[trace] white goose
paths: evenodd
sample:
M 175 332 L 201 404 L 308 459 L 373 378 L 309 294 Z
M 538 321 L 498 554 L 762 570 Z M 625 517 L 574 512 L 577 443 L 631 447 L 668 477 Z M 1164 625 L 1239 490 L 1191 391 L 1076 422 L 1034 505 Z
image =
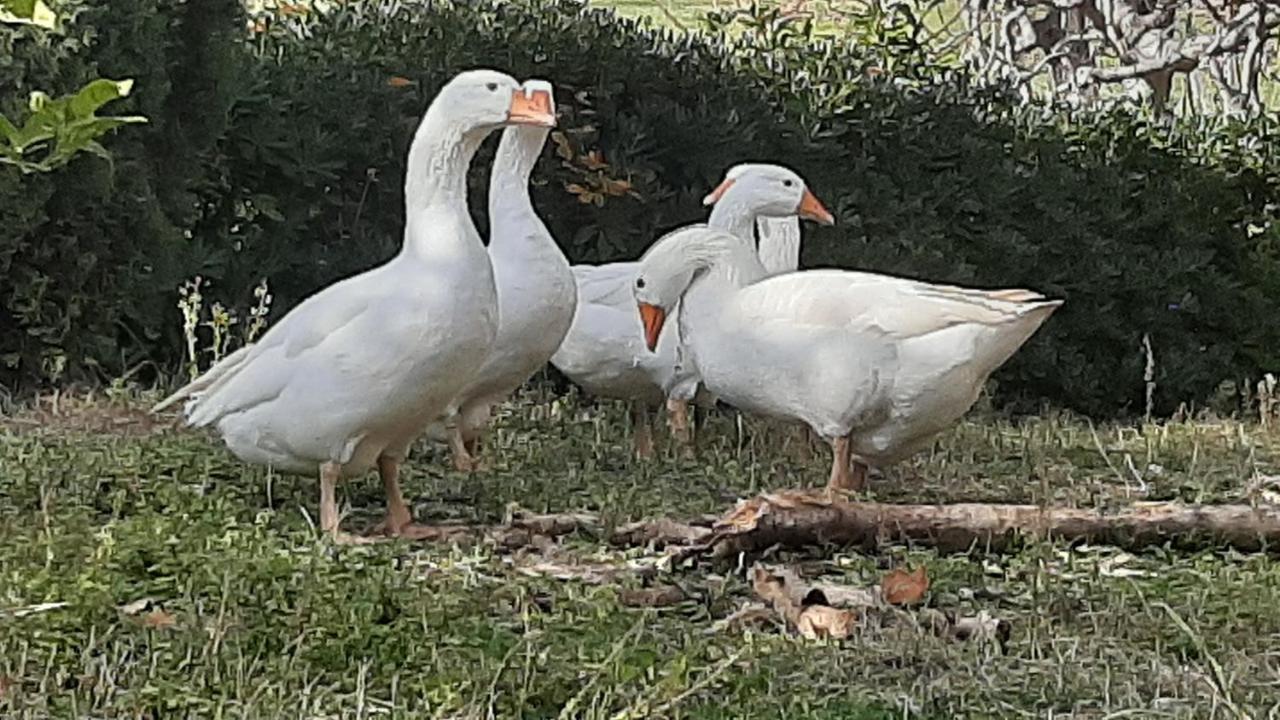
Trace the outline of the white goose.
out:
M 430 536 L 430 528 L 414 525 L 398 484 L 398 471 L 409 446 L 433 418 L 438 417 L 488 354 L 498 326 L 497 296 L 489 257 L 467 212 L 466 172 L 477 147 L 490 132 L 503 125 L 522 124 L 549 127 L 556 123 L 546 93 L 526 93 L 512 77 L 489 69 L 461 73 L 443 87 L 425 114 L 410 147 L 405 188 L 407 217 L 403 249 L 387 263 L 329 286 L 297 306 L 255 344 L 232 355 L 155 407 L 156 412 L 184 398 L 187 423 L 195 427 L 214 426 L 238 459 L 294 473 L 320 472 L 320 528 L 339 541 L 359 540 L 340 531 L 335 489 L 337 481 L 362 474 L 376 466 L 384 483 L 388 504 L 385 530 L 392 535 Z
M 570 331 L 551 362 L 566 376 L 590 394 L 631 401 L 637 455 L 646 456 L 652 452 L 649 408 L 666 401 L 676 439 L 687 446 L 690 439 L 687 404 L 700 389 L 696 369 L 681 351 L 676 333 L 663 334 L 654 353 L 644 351 L 630 286 L 640 265 L 638 260 L 600 265 L 574 265 L 579 295 L 578 309 Z M 771 260 L 769 269 L 756 262 L 754 272 L 762 275 L 796 269 L 777 263 L 798 263 L 799 239 L 798 215 L 826 224 L 835 221 L 795 172 L 777 165 L 743 164 L 730 168 L 721 184 L 703 200 L 713 207 L 707 225 L 733 232 L 747 248 L 755 247 L 754 225 L 759 222 L 762 230 L 760 256 Z
M 1009 358 L 1061 303 L 1024 290 L 988 291 L 930 284 L 901 278 L 839 270 L 817 270 L 789 273 L 754 281 L 746 271 L 760 262 L 735 236 L 707 228 L 690 228 L 664 236 L 645 254 L 633 287 L 648 345 L 655 345 L 670 310 L 681 302 L 680 335 L 709 391 L 743 410 L 802 421 L 834 446 L 830 487 L 859 490 L 866 481 L 866 462 L 889 463 L 910 454 L 972 407 L 987 376 Z
M 499 318 L 496 340 L 476 375 L 454 400 L 458 410 L 450 424 L 449 440 L 455 468 L 467 472 L 476 468 L 475 444 L 489 419 L 491 407 L 508 396 L 546 364 L 567 334 L 578 302 L 575 281 L 567 259 L 535 211 L 529 193 L 529 179 L 550 131 L 544 127 L 512 127 L 505 129 L 491 171 L 489 197 L 491 239 L 488 248 L 497 287 Z M 553 86 L 544 81 L 528 80 L 523 87 L 551 99 Z

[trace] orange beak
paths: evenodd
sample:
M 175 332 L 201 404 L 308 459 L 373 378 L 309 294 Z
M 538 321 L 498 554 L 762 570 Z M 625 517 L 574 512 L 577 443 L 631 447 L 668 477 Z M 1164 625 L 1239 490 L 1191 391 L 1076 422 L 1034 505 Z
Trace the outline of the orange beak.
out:
M 810 191 L 806 189 L 797 211 L 798 216 L 829 226 L 835 224 L 835 218 Z
M 725 179 L 721 184 L 714 189 L 711 193 L 704 197 L 703 202 L 703 206 L 711 206 L 718 202 L 733 184 L 735 180 L 729 179 Z
M 527 83 L 524 87 L 514 91 L 508 115 L 508 123 L 513 124 L 546 127 L 556 127 L 556 120 L 552 95 L 549 86 L 544 83 L 539 83 L 531 88 L 531 83 Z
M 662 308 L 647 303 L 639 302 L 638 306 L 645 334 L 646 345 L 651 352 L 656 349 L 661 331 L 665 322 L 666 314 Z

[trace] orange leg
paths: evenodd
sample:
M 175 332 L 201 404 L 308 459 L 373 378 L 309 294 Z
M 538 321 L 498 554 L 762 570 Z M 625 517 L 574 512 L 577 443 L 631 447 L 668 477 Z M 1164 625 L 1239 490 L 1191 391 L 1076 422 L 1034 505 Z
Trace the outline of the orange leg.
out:
M 321 530 L 330 536 L 335 543 L 342 544 L 363 544 L 374 540 L 348 534 L 340 529 L 340 518 L 336 501 L 336 484 L 341 479 L 342 467 L 338 462 L 328 462 L 320 465 L 320 483 L 321 495 L 319 509 Z
M 445 540 L 460 531 L 457 527 L 427 525 L 414 522 L 411 511 L 404 499 L 398 479 L 400 460 L 384 456 L 379 459 L 378 465 L 387 498 L 387 515 L 382 524 L 382 532 L 392 537 L 415 540 Z
M 473 437 L 467 437 L 465 433 L 463 435 L 463 445 L 470 459 L 471 467 L 470 472 L 479 472 L 488 470 L 489 466 L 488 461 L 481 457 L 481 429 L 477 429 Z
M 867 465 L 854 457 L 851 461 L 852 469 L 851 474 L 853 485 L 850 489 L 857 492 L 862 492 L 868 489 L 869 469 Z
M 851 463 L 851 446 L 849 436 L 832 439 L 833 459 L 831 473 L 828 485 L 828 489 L 834 490 L 859 492 L 863 490 L 866 480 L 866 466 L 860 462 Z
M 400 461 L 383 455 L 378 461 L 379 474 L 382 480 L 387 501 L 387 513 L 383 525 L 386 532 L 391 535 L 398 535 L 402 529 L 412 524 L 413 519 L 411 511 L 405 501 L 398 480 Z
M 694 430 L 691 424 L 689 414 L 689 402 L 682 400 L 669 398 L 666 403 L 672 436 L 679 447 L 681 455 L 686 458 L 693 458 L 695 453 L 694 440 Z
M 473 473 L 476 469 L 476 462 L 467 446 L 467 442 L 463 437 L 460 423 L 449 429 L 449 444 L 451 451 L 454 469 L 463 472 Z
M 339 515 L 336 502 L 336 485 L 341 476 L 341 466 L 337 463 L 329 462 L 320 465 L 320 486 L 321 494 L 319 508 L 321 530 L 335 537 L 339 531 Z

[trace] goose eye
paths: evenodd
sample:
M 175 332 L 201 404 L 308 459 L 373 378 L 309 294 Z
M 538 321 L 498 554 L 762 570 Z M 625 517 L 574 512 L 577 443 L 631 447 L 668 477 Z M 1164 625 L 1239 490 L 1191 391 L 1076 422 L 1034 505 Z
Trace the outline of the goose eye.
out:
M 489 82 L 486 86 L 488 90 L 492 92 L 496 92 L 498 88 L 497 83 L 493 82 Z
M 791 179 L 787 179 L 783 181 L 784 186 L 789 188 L 794 186 L 794 182 Z
M 644 278 L 638 278 L 636 281 L 636 287 L 639 289 L 644 289 L 646 284 Z

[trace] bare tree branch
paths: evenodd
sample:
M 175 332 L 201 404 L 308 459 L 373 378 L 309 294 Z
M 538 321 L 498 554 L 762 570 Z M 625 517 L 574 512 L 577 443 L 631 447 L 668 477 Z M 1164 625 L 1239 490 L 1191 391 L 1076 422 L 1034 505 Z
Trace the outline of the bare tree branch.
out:
M 1160 112 L 1166 108 L 1176 75 L 1204 71 L 1194 78 L 1196 97 L 1180 106 L 1187 113 L 1205 105 L 1204 96 L 1216 88 L 1230 111 L 1261 111 L 1261 82 L 1276 55 L 1276 29 L 1280 27 L 1280 3 L 1276 0 L 1025 0 L 967 0 L 960 14 L 968 27 L 955 35 L 973 45 L 966 53 L 967 64 L 986 82 L 1007 83 L 1029 101 L 1039 94 L 1056 100 L 1061 92 L 1073 104 L 1089 104 L 1117 96 L 1114 92 L 1103 94 L 1100 87 L 1138 80 L 1150 89 L 1150 102 Z M 1052 83 L 1041 84 L 1033 81 L 1051 72 Z M 959 40 L 945 42 L 949 49 Z

